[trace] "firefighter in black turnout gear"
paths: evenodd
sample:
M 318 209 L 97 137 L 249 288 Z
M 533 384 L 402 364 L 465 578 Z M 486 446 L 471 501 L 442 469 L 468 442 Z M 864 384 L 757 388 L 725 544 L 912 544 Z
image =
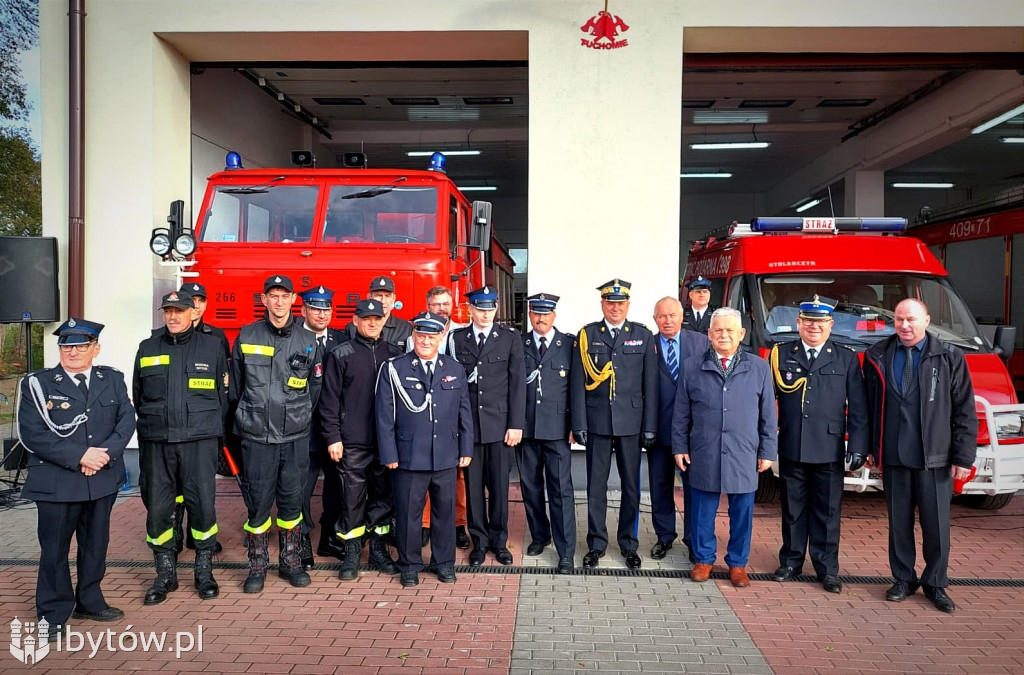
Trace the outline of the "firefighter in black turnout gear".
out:
M 268 546 L 272 507 L 276 499 L 280 548 L 279 575 L 297 587 L 308 586 L 311 577 L 302 569 L 300 557 L 302 491 L 309 461 L 308 447 L 312 408 L 309 380 L 317 366 L 315 336 L 293 322 L 291 310 L 295 297 L 291 280 L 284 275 L 271 275 L 265 282 L 261 299 L 267 310 L 264 319 L 242 327 L 234 347 L 231 364 L 230 401 L 234 411 L 234 432 L 242 438 L 242 485 L 249 518 L 245 524 L 250 572 L 242 588 L 246 593 L 262 592 L 269 557 Z
M 404 353 L 400 348 L 384 340 L 381 335 L 385 320 L 383 305 L 378 300 L 362 300 L 357 305 L 353 322 L 357 329 L 356 336 L 330 352 L 324 367 L 324 376 L 319 408 L 320 421 L 331 463 L 325 470 L 324 494 L 331 493 L 340 498 L 340 511 L 334 521 L 326 520 L 321 524 L 344 543 L 345 555 L 338 578 L 347 582 L 356 579 L 364 538 L 369 540 L 369 563 L 385 574 L 396 574 L 398 570 L 387 547 L 385 536 L 389 533 L 393 507 L 390 474 L 379 462 L 375 430 L 374 394 L 378 373 L 386 360 Z
M 166 327 L 140 343 L 134 364 L 133 398 L 137 405 L 141 476 L 140 485 L 143 502 L 147 509 L 147 543 L 154 552 L 158 577 L 143 599 L 146 605 L 159 604 L 179 586 L 176 572 L 177 556 L 173 517 L 179 488 L 196 548 L 195 586 L 201 599 L 217 598 L 219 588 L 212 574 L 212 557 L 215 551 L 218 528 L 215 510 L 215 484 L 219 443 L 227 411 L 228 380 L 227 359 L 218 338 L 196 332 L 192 324 L 193 298 L 183 290 L 164 295 L 161 305 Z

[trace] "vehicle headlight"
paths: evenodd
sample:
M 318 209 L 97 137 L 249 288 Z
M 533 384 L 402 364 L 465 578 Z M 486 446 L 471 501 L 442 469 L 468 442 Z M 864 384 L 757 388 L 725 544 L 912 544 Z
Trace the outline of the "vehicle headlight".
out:
M 168 254 L 171 249 L 171 243 L 169 234 L 165 232 L 154 232 L 151 238 L 150 245 L 150 249 L 154 254 L 162 257 Z
M 196 250 L 196 242 L 193 236 L 188 233 L 182 233 L 175 238 L 174 245 L 174 249 L 180 254 L 184 256 L 189 256 Z

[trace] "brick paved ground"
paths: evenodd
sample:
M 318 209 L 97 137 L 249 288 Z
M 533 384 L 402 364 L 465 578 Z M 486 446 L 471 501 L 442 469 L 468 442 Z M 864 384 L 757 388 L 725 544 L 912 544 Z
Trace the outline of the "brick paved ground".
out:
M 146 631 L 203 631 L 202 653 L 132 652 L 52 653 L 36 666 L 22 666 L 7 652 L 7 637 L 0 637 L 0 671 L 47 673 L 183 672 L 320 673 L 568 673 L 572 672 L 829 673 L 883 672 L 1024 673 L 1024 591 L 1019 587 L 950 587 L 959 609 L 953 617 L 936 612 L 919 593 L 900 605 L 884 602 L 885 583 L 847 583 L 841 595 L 828 595 L 811 581 L 782 584 L 755 581 L 749 589 L 733 589 L 725 580 L 699 585 L 682 578 L 614 576 L 624 565 L 614 544 L 600 566 L 611 575 L 546 575 L 530 569 L 555 563 L 552 549 L 534 559 L 520 556 L 529 540 L 521 504 L 512 506 L 510 547 L 524 574 L 504 572 L 488 557 L 486 573 L 460 572 L 457 585 L 442 585 L 426 574 L 416 589 L 402 589 L 395 580 L 367 571 L 354 583 L 340 582 L 328 565 L 317 566 L 311 587 L 296 590 L 272 576 L 262 596 L 244 595 L 239 587 L 245 575 L 241 531 L 244 514 L 235 483 L 223 479 L 218 500 L 224 554 L 217 557 L 221 597 L 202 603 L 192 594 L 190 569 L 179 569 L 183 587 L 158 607 L 143 607 L 141 599 L 152 578 L 152 568 L 117 564 L 152 560 L 143 543 L 144 510 L 138 497 L 126 497 L 115 507 L 105 592 L 110 602 L 126 611 L 126 622 L 117 625 L 80 623 L 76 629 Z M 1024 579 L 1024 497 L 993 514 L 955 506 L 950 576 L 956 579 Z M 887 576 L 884 500 L 878 495 L 848 495 L 844 514 L 843 575 Z M 0 623 L 32 617 L 36 568 L 30 562 L 0 567 Z M 34 507 L 0 511 L 0 559 L 29 561 L 36 556 Z M 777 564 L 779 507 L 757 506 L 749 571 L 770 573 Z M 645 570 L 686 570 L 685 550 L 680 544 L 658 565 L 646 555 L 654 540 L 646 507 L 639 534 Z M 576 560 L 585 552 L 585 505 L 577 505 L 580 540 Z M 615 508 L 609 508 L 609 531 L 615 532 Z

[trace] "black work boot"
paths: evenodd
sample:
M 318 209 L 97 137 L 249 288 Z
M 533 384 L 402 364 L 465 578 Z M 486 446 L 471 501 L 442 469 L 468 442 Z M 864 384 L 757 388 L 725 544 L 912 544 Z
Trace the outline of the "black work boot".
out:
M 301 545 L 301 534 L 299 526 L 289 529 L 279 529 L 279 568 L 278 573 L 280 577 L 288 580 L 291 585 L 297 587 L 304 587 L 309 585 L 311 581 L 310 576 L 302 568 L 299 550 Z
M 213 562 L 212 564 L 213 549 L 197 549 L 194 570 L 194 584 L 200 598 L 205 600 L 216 598 L 219 594 L 219 587 L 212 574 Z
M 384 574 L 393 575 L 399 572 L 394 560 L 391 555 L 386 542 L 383 536 L 375 532 L 370 534 L 369 547 L 369 555 L 368 562 L 380 572 Z
M 269 538 L 269 532 L 265 532 L 257 534 L 246 533 L 247 554 L 249 563 L 249 574 L 244 583 L 243 588 L 244 593 L 260 593 L 263 589 L 269 558 L 268 548 Z
M 332 528 L 322 527 L 318 546 L 316 550 L 316 554 L 322 556 L 331 556 L 336 558 L 340 561 L 344 561 L 345 557 L 345 548 L 341 541 L 335 536 Z
M 178 581 L 176 571 L 177 556 L 175 552 L 164 549 L 154 551 L 155 564 L 157 575 L 153 584 L 147 591 L 144 598 L 144 605 L 155 605 L 165 601 L 168 593 L 178 590 Z
M 340 580 L 349 581 L 357 579 L 363 541 L 361 537 L 355 537 L 344 540 L 345 552 L 345 558 L 342 563 L 338 577 Z
M 315 560 L 313 554 L 310 535 L 305 533 L 300 535 L 300 560 L 302 569 L 307 570 L 312 569 L 315 564 Z
M 185 536 L 184 531 L 185 507 L 184 502 L 176 502 L 172 512 L 171 518 L 173 534 L 174 550 L 175 554 L 180 554 L 184 547 Z

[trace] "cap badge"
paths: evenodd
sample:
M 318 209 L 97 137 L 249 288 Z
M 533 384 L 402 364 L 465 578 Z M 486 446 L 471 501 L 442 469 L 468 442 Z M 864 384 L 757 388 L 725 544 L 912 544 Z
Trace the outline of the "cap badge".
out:
M 74 319 L 72 318 L 68 320 L 68 327 L 75 327 L 76 325 L 76 323 Z
M 276 275 L 274 281 L 277 282 L 281 282 L 281 277 Z
M 380 278 L 379 286 L 386 286 L 386 279 L 382 278 L 381 280 Z
M 321 294 L 325 294 L 325 288 L 322 286 L 320 286 L 318 290 L 319 293 Z
M 367 304 L 367 308 L 371 310 L 375 309 L 375 307 L 373 303 L 371 302 Z
M 168 296 L 168 300 L 173 301 L 178 301 L 178 296 L 176 292 L 173 292 Z
M 819 302 L 819 296 L 816 294 L 815 294 L 812 299 L 815 304 L 818 304 Z
M 485 286 L 483 289 L 483 291 L 485 294 L 489 294 L 490 292 L 490 291 L 489 287 Z
M 193 290 L 194 290 L 198 291 L 199 289 L 198 283 L 193 285 Z

